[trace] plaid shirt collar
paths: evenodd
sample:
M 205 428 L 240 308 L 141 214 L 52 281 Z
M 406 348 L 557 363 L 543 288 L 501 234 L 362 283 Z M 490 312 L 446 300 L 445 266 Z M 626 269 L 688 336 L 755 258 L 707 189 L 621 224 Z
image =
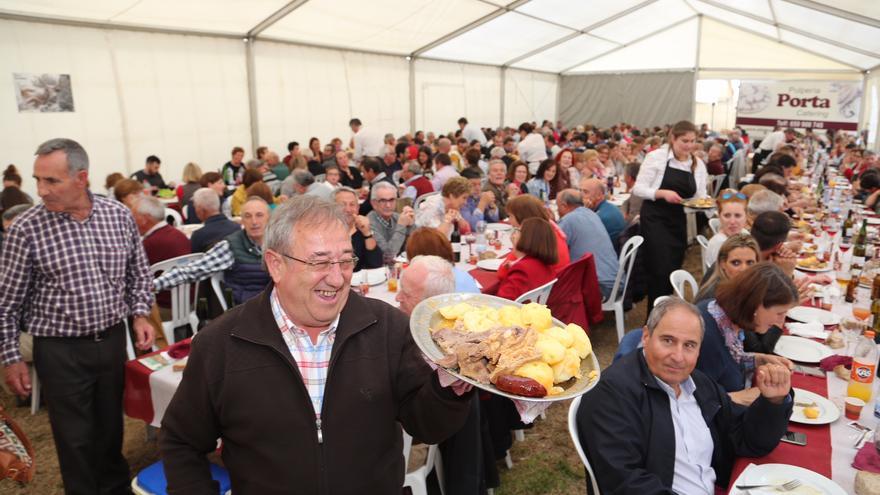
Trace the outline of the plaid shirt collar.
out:
M 310 339 L 307 332 L 299 327 L 291 320 L 286 312 L 281 305 L 280 300 L 277 294 L 277 288 L 273 288 L 270 297 L 270 301 L 273 314 L 284 339 L 288 346 L 291 347 L 291 340 L 297 336 L 301 337 L 304 336 Z M 318 344 L 326 338 L 335 339 L 336 331 L 340 316 L 339 314 L 328 328 L 321 331 L 318 337 Z

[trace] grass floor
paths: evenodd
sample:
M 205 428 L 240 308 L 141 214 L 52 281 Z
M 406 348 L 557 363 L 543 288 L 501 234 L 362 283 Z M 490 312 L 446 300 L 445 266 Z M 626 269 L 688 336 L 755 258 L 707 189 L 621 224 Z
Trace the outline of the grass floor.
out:
M 498 495 L 556 495 L 585 493 L 585 479 L 584 470 L 569 437 L 567 426 L 568 401 L 555 404 L 547 410 L 545 419 L 538 422 L 534 428 L 525 431 L 525 441 L 515 443 L 510 452 L 514 463 L 513 469 L 508 470 L 503 464 L 499 465 L 502 485 L 494 492 Z M 15 407 L 15 397 L 0 392 L 0 405 L 19 423 L 34 445 L 37 463 L 37 474 L 30 484 L 22 486 L 10 481 L 0 481 L 0 494 L 21 495 L 50 495 L 64 493 L 52 435 L 46 410 L 42 408 L 36 416 L 31 416 L 29 408 Z M 156 442 L 146 440 L 145 424 L 141 421 L 126 418 L 123 451 L 134 473 L 159 459 Z M 618 344 L 613 315 L 607 313 L 605 321 L 591 329 L 591 339 L 594 351 L 603 369 L 609 365 Z M 641 326 L 645 320 L 646 303 L 642 301 L 626 314 L 626 330 Z M 685 263 L 685 268 L 696 275 L 700 272 L 698 246 L 690 247 Z

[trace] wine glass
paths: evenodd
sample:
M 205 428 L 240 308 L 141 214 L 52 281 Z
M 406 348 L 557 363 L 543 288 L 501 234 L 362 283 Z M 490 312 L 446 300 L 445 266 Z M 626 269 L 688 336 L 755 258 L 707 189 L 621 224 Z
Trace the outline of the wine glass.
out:
M 475 230 L 477 234 L 477 235 L 481 236 L 485 234 L 487 229 L 487 222 L 481 220 L 476 223 Z
M 852 314 L 864 323 L 867 324 L 867 320 L 871 317 L 871 307 L 870 301 L 858 298 L 852 303 Z
M 471 233 L 465 235 L 464 239 L 468 246 L 469 260 L 473 259 L 475 255 L 474 250 L 474 245 L 477 239 L 475 234 Z

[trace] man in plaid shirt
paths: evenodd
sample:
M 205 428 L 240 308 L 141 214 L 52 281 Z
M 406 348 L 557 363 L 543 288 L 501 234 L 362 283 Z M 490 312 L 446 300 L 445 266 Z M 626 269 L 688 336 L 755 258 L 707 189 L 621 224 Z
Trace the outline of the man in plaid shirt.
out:
M 0 359 L 5 367 L 7 384 L 18 394 L 25 397 L 31 390 L 29 375 L 19 351 L 19 332 L 26 328 L 34 337 L 34 364 L 48 404 L 49 416 L 66 493 L 125 493 L 130 482 L 128 465 L 121 452 L 123 429 L 122 401 L 126 352 L 125 319 L 132 315 L 138 349 L 149 349 L 155 333 L 147 318 L 153 301 L 146 257 L 131 213 L 121 204 L 88 192 L 88 155 L 77 142 L 67 139 L 53 139 L 38 146 L 33 174 L 43 203 L 20 215 L 8 230 L 0 257 Z

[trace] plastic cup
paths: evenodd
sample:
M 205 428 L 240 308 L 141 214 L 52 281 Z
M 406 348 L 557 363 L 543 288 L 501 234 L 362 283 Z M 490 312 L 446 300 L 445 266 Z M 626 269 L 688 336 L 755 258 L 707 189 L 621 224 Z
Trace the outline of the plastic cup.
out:
M 845 402 L 845 417 L 854 420 L 859 420 L 861 412 L 865 405 L 865 401 L 861 399 L 853 397 L 846 397 Z

